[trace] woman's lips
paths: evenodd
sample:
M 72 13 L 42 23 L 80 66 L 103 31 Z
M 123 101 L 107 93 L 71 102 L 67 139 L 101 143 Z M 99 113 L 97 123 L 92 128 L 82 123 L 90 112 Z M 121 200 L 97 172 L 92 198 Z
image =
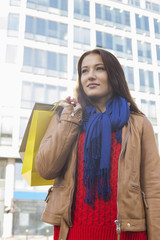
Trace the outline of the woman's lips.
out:
M 89 88 L 93 88 L 98 86 L 100 85 L 95 83 L 91 83 L 86 86 Z

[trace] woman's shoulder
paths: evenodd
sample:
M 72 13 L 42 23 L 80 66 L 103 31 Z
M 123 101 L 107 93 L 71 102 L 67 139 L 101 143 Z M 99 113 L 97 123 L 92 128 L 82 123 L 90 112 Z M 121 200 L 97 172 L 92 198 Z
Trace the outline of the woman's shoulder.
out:
M 149 120 L 145 114 L 141 113 L 139 113 L 131 112 L 130 116 L 130 120 L 131 124 L 137 128 L 138 129 L 144 129 L 150 127 L 148 128 L 153 128 L 152 125 L 151 121 Z
M 150 121 L 146 115 L 145 114 L 140 112 L 141 113 L 131 112 L 130 114 L 130 118 L 136 121 L 140 121 L 145 122 L 145 121 L 150 122 Z

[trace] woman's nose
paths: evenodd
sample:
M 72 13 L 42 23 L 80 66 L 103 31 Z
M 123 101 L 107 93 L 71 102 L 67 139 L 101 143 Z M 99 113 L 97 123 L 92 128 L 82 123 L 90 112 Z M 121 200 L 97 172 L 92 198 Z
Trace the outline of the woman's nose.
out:
M 96 78 L 94 70 L 90 70 L 88 73 L 88 79 L 90 80 L 94 80 Z

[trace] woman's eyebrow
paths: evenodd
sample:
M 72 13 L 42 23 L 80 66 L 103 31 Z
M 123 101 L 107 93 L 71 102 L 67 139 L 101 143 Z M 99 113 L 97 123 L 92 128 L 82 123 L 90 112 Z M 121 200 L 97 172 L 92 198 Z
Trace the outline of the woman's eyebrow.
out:
M 98 63 L 93 66 L 105 65 L 103 63 Z M 89 66 L 82 66 L 82 68 L 87 68 Z
M 103 65 L 105 65 L 103 63 L 99 63 L 94 66 Z

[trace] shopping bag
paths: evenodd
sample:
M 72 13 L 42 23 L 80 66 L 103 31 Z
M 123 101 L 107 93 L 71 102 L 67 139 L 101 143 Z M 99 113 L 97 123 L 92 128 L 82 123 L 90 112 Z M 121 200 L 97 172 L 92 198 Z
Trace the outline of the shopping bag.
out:
M 21 174 L 30 186 L 52 185 L 54 182 L 54 180 L 46 180 L 41 177 L 40 176 L 37 172 L 35 168 L 35 156 L 37 155 L 40 143 L 46 131 L 50 121 L 56 110 L 58 106 L 59 102 L 57 104 L 53 106 L 54 105 L 47 104 L 35 103 L 25 131 L 19 151 L 21 158 L 23 162 L 22 170 Z

